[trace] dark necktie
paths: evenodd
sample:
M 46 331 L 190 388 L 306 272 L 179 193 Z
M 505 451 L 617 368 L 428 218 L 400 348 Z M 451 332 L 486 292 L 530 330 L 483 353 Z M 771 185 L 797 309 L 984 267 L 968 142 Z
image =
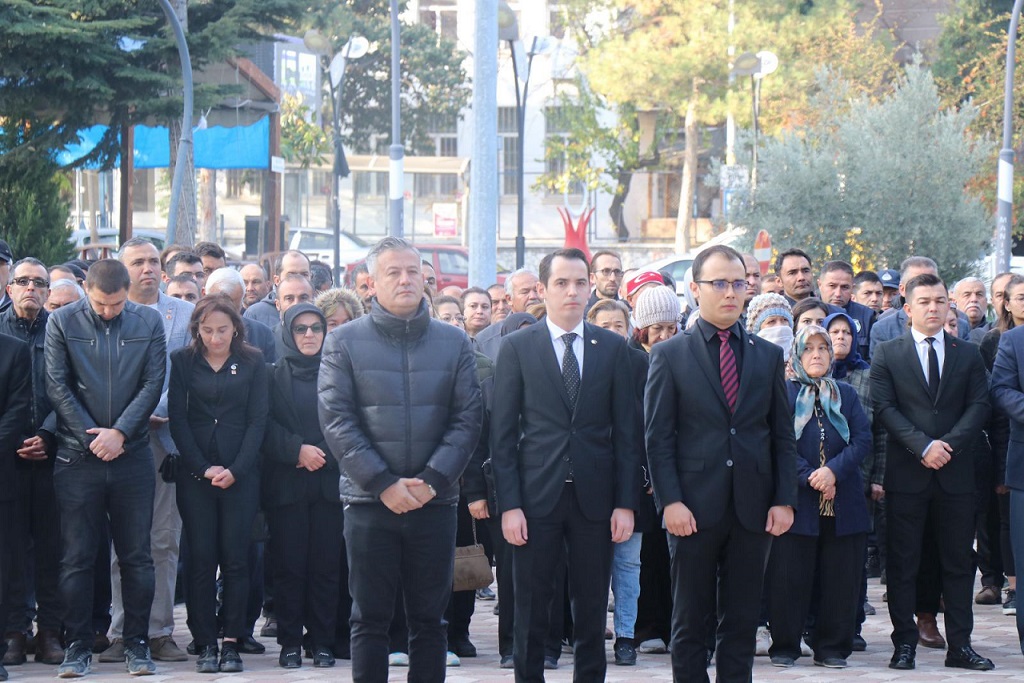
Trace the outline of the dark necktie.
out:
M 727 330 L 721 330 L 717 333 L 720 339 L 720 369 L 722 386 L 730 411 L 734 412 L 738 391 L 738 372 L 734 353 L 729 343 L 731 333 Z
M 930 397 L 934 403 L 939 393 L 940 375 L 938 356 L 933 343 L 937 340 L 933 337 L 929 337 L 924 340 L 929 344 L 928 357 L 928 384 Z
M 577 335 L 571 332 L 560 336 L 565 346 L 561 370 L 563 381 L 570 401 L 570 405 L 575 408 L 577 402 L 581 381 L 578 360 L 573 350 L 573 343 Z

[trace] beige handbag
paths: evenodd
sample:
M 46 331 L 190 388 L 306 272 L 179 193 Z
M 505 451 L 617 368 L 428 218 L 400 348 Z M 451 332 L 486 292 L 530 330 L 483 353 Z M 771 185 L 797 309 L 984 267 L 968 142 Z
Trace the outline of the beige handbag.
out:
M 452 592 L 475 590 L 487 587 L 493 582 L 492 568 L 484 550 L 484 546 L 477 541 L 476 522 L 474 518 L 473 523 L 473 545 L 455 548 L 455 555 Z

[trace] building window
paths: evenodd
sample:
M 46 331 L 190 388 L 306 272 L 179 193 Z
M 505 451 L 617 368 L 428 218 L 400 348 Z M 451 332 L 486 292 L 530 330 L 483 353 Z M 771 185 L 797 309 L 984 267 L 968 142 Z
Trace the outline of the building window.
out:
M 458 193 L 459 179 L 456 174 L 417 174 L 414 176 L 415 192 L 417 197 L 437 197 L 452 198 Z M 458 157 L 458 140 L 456 134 L 436 134 L 431 136 L 434 141 L 434 155 L 442 157 Z
M 501 186 L 503 195 L 518 195 L 518 170 L 519 166 L 517 110 L 515 107 L 498 107 L 498 133 L 501 144 L 499 162 L 499 171 L 501 175 Z
M 567 12 L 565 8 L 555 5 L 549 8 L 549 29 L 548 34 L 555 39 L 561 40 L 566 37 L 567 29 Z
M 420 5 L 419 16 L 420 23 L 433 29 L 438 36 L 438 41 L 442 38 L 457 42 L 458 34 L 458 14 L 455 0 L 429 0 Z

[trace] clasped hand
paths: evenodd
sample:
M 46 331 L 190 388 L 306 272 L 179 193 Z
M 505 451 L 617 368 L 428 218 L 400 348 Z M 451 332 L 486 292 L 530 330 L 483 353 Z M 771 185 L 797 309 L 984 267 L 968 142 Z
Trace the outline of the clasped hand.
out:
M 90 451 L 103 461 L 108 462 L 113 460 L 120 456 L 124 451 L 123 447 L 125 438 L 119 430 L 110 428 L 97 428 L 86 429 L 86 433 L 95 436 L 89 446 Z
M 922 459 L 922 464 L 926 467 L 937 470 L 941 468 L 951 460 L 953 449 L 948 443 L 940 440 L 934 440 L 927 448 Z
M 403 514 L 420 508 L 431 500 L 435 495 L 424 481 L 418 478 L 401 478 L 382 492 L 379 497 L 384 504 L 393 512 L 397 514 Z

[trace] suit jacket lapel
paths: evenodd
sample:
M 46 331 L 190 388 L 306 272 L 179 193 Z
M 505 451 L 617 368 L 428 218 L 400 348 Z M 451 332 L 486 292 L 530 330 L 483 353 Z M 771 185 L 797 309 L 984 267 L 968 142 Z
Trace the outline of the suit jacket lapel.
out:
M 548 377 L 557 393 L 558 393 L 567 409 L 571 412 L 572 408 L 561 374 L 561 368 L 558 362 L 548 328 L 545 322 L 541 321 L 528 328 L 535 336 L 535 342 L 539 347 L 539 356 L 544 376 Z
M 912 368 L 911 371 L 927 396 L 930 390 L 925 376 L 915 342 L 912 334 L 909 331 L 904 334 L 903 338 L 905 362 Z
M 690 338 L 691 350 L 698 362 L 698 365 L 707 377 L 708 382 L 724 407 L 729 408 L 722 386 L 720 370 L 712 358 L 709 345 L 705 340 L 699 326 L 695 325 L 688 330 L 684 331 Z
M 751 371 L 755 346 L 756 344 L 748 333 L 741 326 L 739 339 L 742 351 L 742 364 L 740 368 L 740 381 L 738 389 L 737 400 L 734 412 L 738 412 L 743 403 L 743 397 L 748 394 L 749 385 L 753 372 Z M 724 390 L 722 390 L 722 395 L 724 400 Z M 721 385 L 720 379 L 718 384 Z
M 944 332 L 945 348 L 944 358 L 940 378 L 939 391 L 936 400 L 937 404 L 942 397 L 947 385 L 951 382 L 944 381 L 948 378 L 952 378 L 957 366 L 959 359 L 959 345 L 962 341 Z

